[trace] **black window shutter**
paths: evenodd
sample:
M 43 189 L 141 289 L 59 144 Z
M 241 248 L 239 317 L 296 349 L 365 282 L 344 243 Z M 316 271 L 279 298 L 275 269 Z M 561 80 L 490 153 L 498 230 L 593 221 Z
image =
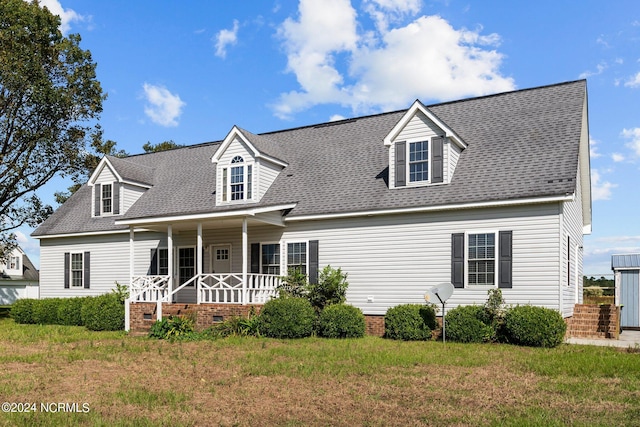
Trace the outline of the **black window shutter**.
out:
M 84 266 L 84 288 L 89 289 L 90 287 L 90 252 L 84 252 L 84 260 L 83 258 Z
M 395 155 L 396 159 L 395 166 L 395 186 L 397 187 L 406 186 L 406 141 L 402 141 L 400 142 L 396 142 L 395 147 Z
M 68 253 L 64 253 L 64 288 L 66 289 L 70 287 L 70 253 L 66 252 Z
M 444 137 L 437 137 L 432 139 L 432 149 L 431 168 L 432 172 L 431 183 L 443 183 L 443 157 Z
M 499 273 L 498 284 L 499 288 L 512 288 L 512 231 L 501 231 L 499 234 Z
M 158 273 L 158 252 L 157 248 L 152 248 L 150 254 L 150 263 L 149 274 L 152 275 L 157 275 Z
M 451 282 L 455 288 L 464 288 L 464 239 L 465 241 L 464 233 L 452 234 L 451 259 L 452 266 L 451 271 Z
M 95 194 L 94 194 L 95 204 L 94 213 L 95 211 L 95 216 L 100 216 L 101 210 L 101 186 L 100 184 L 95 184 L 94 186 L 94 190 Z
M 119 214 L 120 200 L 120 183 L 118 182 L 114 182 L 113 185 L 113 214 Z
M 260 273 L 260 243 L 252 243 L 251 246 L 251 273 L 258 274 Z
M 318 284 L 319 255 L 318 257 L 319 245 L 319 240 L 310 240 L 309 243 L 309 283 L 314 284 Z

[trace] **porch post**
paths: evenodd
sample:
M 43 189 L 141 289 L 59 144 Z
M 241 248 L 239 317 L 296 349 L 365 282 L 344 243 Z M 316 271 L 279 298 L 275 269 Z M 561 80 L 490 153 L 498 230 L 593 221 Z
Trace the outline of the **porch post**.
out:
M 196 290 L 197 304 L 201 304 L 200 285 L 200 277 L 203 271 L 203 254 L 202 227 L 202 223 L 199 222 L 197 225 L 197 237 L 196 260 L 196 272 L 198 277 L 195 282 Z
M 247 274 L 248 262 L 247 255 L 248 249 L 247 226 L 247 218 L 245 216 L 242 223 L 242 304 L 245 305 L 247 304 Z
M 172 229 L 172 225 L 167 225 L 167 237 L 168 259 L 168 273 L 169 277 L 168 282 L 168 288 L 170 297 L 173 289 L 173 244 Z M 168 302 L 171 302 L 172 297 Z
M 135 273 L 134 252 L 134 228 L 131 224 L 129 232 L 129 249 L 130 271 L 130 286 L 133 282 L 133 278 Z

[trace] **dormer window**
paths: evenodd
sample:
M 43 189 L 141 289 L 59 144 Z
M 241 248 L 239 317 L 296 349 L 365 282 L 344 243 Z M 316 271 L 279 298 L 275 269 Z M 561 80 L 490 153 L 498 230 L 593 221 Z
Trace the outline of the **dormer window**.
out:
M 104 184 L 101 186 L 102 196 L 101 198 L 102 202 L 102 214 L 111 214 L 112 212 L 113 201 L 112 192 L 112 184 Z
M 11 270 L 19 270 L 20 268 L 20 257 L 18 256 L 12 256 L 9 258 L 9 262 L 8 269 Z
M 409 143 L 409 182 L 429 181 L 429 145 L 428 141 L 421 141 L 419 142 L 413 142 Z
M 229 195 L 231 201 L 251 200 L 252 198 L 253 165 L 249 164 L 245 164 L 243 157 L 239 156 L 235 156 L 231 161 L 231 168 L 224 168 L 222 172 L 222 181 L 223 201 L 229 201 Z

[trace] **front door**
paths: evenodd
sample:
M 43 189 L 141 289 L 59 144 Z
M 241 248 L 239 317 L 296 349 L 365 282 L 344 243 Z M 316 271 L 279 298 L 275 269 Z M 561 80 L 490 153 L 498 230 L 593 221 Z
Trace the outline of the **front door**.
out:
M 215 274 L 231 273 L 231 245 L 214 245 L 212 248 L 212 272 Z

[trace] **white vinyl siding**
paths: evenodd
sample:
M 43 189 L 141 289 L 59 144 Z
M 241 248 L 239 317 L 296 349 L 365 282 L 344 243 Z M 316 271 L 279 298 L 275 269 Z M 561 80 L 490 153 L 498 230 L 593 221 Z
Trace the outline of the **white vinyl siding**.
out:
M 576 184 L 576 197 L 571 201 L 563 203 L 563 215 L 562 246 L 561 259 L 563 259 L 561 276 L 563 296 L 562 294 L 563 316 L 572 316 L 575 303 L 582 303 L 583 275 L 583 240 L 581 186 L 579 178 L 580 173 L 579 169 L 575 180 Z M 566 269 L 570 266 L 570 270 Z
M 255 196 L 258 201 L 262 198 L 282 170 L 281 166 L 273 164 L 263 159 L 259 159 L 256 165 L 254 173 L 256 174 L 256 178 L 253 182 L 257 182 L 257 195 Z
M 255 160 L 249 150 L 241 141 L 236 138 L 227 148 L 217 164 L 217 181 L 216 204 L 224 204 L 249 202 L 255 200 L 256 173 Z M 234 171 L 238 171 L 242 170 L 241 190 L 239 186 L 240 182 L 234 182 Z M 251 185 L 248 184 L 248 167 L 251 166 Z M 243 163 L 232 163 L 233 158 L 242 158 Z M 226 188 L 224 177 L 226 169 Z M 249 198 L 249 190 L 251 190 L 251 194 Z M 226 194 L 226 201 L 224 197 Z
M 120 212 L 124 214 L 142 195 L 147 190 L 144 188 L 129 184 L 125 184 L 121 186 L 120 197 L 122 199 Z

